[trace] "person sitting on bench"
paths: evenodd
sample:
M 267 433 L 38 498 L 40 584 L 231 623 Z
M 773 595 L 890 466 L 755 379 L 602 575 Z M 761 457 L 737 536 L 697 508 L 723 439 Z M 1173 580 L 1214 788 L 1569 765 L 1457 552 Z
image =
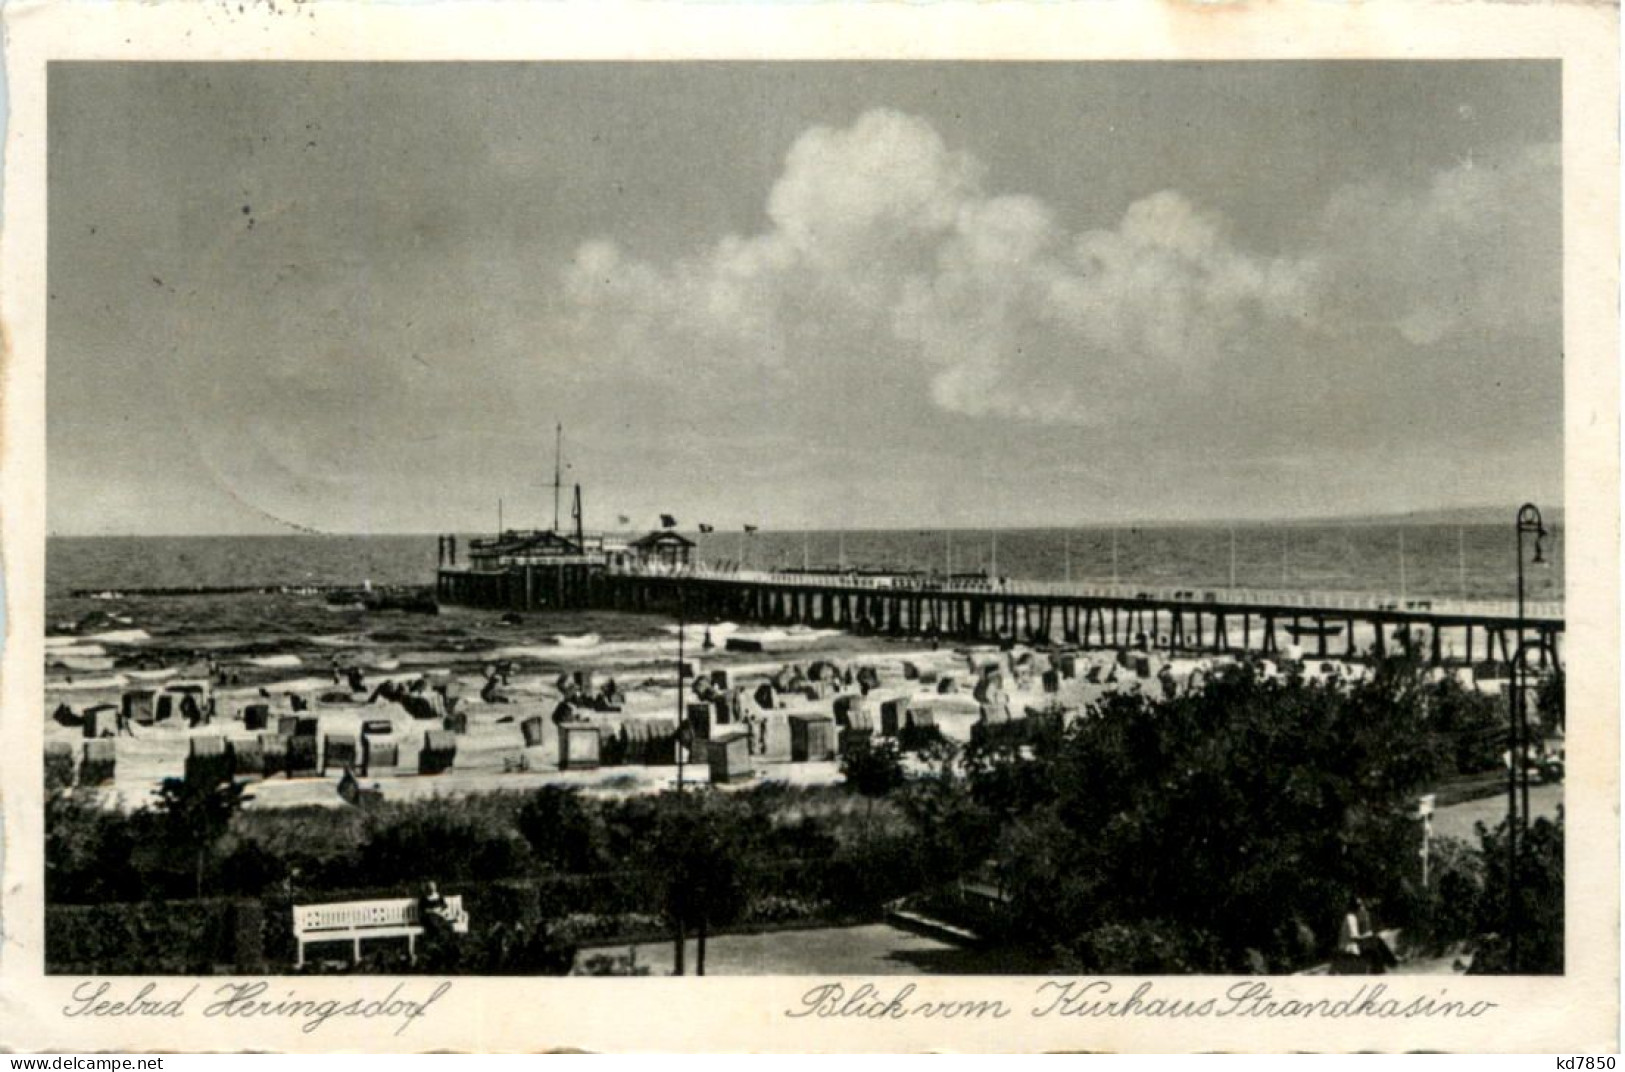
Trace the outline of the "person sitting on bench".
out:
M 431 940 L 443 938 L 452 932 L 452 913 L 444 897 L 438 890 L 437 885 L 432 879 L 426 883 L 423 894 L 419 897 L 419 923 L 425 928 L 425 937 Z

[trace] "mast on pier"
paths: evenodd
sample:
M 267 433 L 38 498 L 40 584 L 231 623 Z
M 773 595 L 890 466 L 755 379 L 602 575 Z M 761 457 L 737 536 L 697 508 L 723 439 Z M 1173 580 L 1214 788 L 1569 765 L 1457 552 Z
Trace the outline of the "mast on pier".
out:
M 1400 528 L 1398 537 L 1399 549 L 1399 597 L 1402 604 L 1406 601 L 1407 593 L 1407 583 L 1405 555 L 1404 529 Z
M 562 422 L 556 424 L 555 467 L 555 475 L 553 485 L 553 531 L 557 532 L 559 528 L 560 516 L 560 503 L 562 464 Z

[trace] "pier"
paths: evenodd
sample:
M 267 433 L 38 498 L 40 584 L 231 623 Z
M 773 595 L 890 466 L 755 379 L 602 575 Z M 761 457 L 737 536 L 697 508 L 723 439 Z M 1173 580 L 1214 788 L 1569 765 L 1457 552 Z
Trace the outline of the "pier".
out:
M 1349 659 L 1384 655 L 1407 633 L 1435 665 L 1511 664 L 1522 643 L 1541 666 L 1562 665 L 1563 607 L 1558 603 L 1526 603 L 1520 639 L 1514 602 L 1405 599 L 1366 594 L 1209 589 L 1174 589 L 1027 581 L 934 583 L 920 578 L 716 570 L 701 566 L 672 568 L 573 562 L 498 570 L 440 569 L 436 595 L 445 603 L 525 611 L 545 608 L 614 610 L 679 616 L 694 622 L 724 620 L 843 629 L 863 634 L 992 643 L 1066 644 L 1089 648 L 1124 648 L 1143 644 L 1173 653 L 1281 655 L 1294 647 L 1306 658 Z

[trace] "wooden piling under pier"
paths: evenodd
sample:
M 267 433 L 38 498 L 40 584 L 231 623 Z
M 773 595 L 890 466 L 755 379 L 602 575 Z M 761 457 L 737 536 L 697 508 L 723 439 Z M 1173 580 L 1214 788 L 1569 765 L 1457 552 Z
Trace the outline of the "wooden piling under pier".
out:
M 506 571 L 440 570 L 436 588 L 441 603 L 510 610 L 593 609 L 676 615 L 679 609 L 689 621 L 723 620 L 840 629 L 875 635 L 933 637 L 954 641 L 1072 644 L 1095 648 L 1150 647 L 1177 654 L 1235 654 L 1249 651 L 1276 658 L 1295 645 L 1305 659 L 1344 660 L 1390 653 L 1407 631 L 1427 662 L 1440 666 L 1512 661 L 1520 645 L 1516 620 L 1511 615 L 1454 610 L 1324 607 L 1225 601 L 1209 593 L 1201 599 L 874 586 L 833 577 L 816 583 L 707 575 L 668 575 L 614 571 L 587 564 L 520 567 Z M 1561 665 L 1562 618 L 1532 617 L 1525 621 L 1523 639 L 1540 665 Z

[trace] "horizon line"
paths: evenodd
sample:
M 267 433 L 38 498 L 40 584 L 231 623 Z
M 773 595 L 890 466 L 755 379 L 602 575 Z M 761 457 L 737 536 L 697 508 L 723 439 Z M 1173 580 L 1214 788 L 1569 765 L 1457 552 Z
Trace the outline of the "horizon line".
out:
M 1408 518 L 1461 514 L 1504 512 L 1514 521 L 1518 507 L 1493 504 L 1418 509 L 1383 513 L 1250 518 L 1134 519 L 1115 522 L 1056 522 L 1037 524 L 934 524 L 856 525 L 837 527 L 757 527 L 755 534 L 780 534 L 850 532 L 1008 532 L 1104 530 L 1132 528 L 1235 527 L 1332 525 L 1393 523 Z M 99 539 L 272 538 L 305 536 L 318 538 L 419 537 L 446 535 L 447 530 L 347 531 L 324 531 L 305 528 L 291 531 L 206 532 L 47 532 L 46 539 Z M 671 531 L 708 535 L 743 534 L 743 522 L 700 534 L 697 525 L 674 527 Z M 615 528 L 599 526 L 585 530 L 596 533 L 662 531 L 662 526 Z M 1486 521 L 1460 522 L 1429 520 L 1419 524 L 1491 524 Z M 482 536 L 492 529 L 469 529 L 450 534 Z M 505 528 L 513 532 L 550 531 L 542 526 Z M 1546 508 L 1555 516 L 1561 515 L 1566 507 L 1560 504 Z

